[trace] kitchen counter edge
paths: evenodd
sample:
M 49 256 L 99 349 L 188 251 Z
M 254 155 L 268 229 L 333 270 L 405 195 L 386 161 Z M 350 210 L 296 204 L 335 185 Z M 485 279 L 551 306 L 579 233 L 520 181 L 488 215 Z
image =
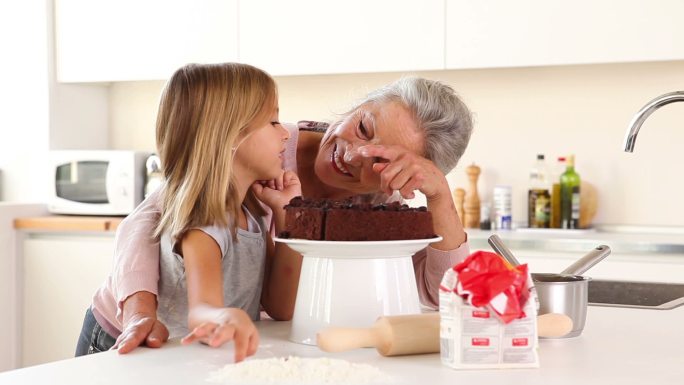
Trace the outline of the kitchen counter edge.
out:
M 31 231 L 57 231 L 61 232 L 68 231 L 83 231 L 106 232 L 115 232 L 118 226 L 125 217 L 80 216 L 58 215 L 49 215 L 51 216 L 15 218 L 14 222 L 14 228 L 18 230 Z

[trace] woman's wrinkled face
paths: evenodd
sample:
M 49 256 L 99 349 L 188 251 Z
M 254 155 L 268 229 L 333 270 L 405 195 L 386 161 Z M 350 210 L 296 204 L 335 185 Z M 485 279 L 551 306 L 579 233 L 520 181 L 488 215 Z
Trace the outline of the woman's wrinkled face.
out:
M 356 155 L 358 148 L 368 144 L 401 146 L 414 153 L 422 156 L 424 152 L 424 138 L 409 110 L 396 101 L 383 104 L 369 103 L 361 106 L 340 121 L 330 126 L 321 143 L 315 162 L 315 173 L 322 182 L 330 186 L 346 190 L 355 194 L 362 194 L 379 192 L 380 176 L 372 170 L 372 163 L 386 162 L 378 158 L 364 158 Z

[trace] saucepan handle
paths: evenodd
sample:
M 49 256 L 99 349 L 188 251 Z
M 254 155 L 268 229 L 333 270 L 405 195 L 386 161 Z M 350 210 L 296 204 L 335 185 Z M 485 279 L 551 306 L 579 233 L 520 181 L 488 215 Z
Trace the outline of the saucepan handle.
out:
M 561 274 L 576 275 L 581 275 L 610 254 L 611 250 L 609 246 L 605 245 L 601 245 L 591 250 L 591 251 L 561 272 Z
M 496 253 L 500 255 L 510 263 L 514 266 L 520 265 L 520 263 L 507 246 L 503 242 L 497 234 L 493 234 L 488 238 L 488 242 Z

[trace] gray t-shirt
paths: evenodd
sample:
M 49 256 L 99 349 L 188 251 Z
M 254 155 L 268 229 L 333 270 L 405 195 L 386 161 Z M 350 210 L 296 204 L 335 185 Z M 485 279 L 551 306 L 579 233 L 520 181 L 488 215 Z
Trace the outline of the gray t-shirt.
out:
M 233 240 L 228 227 L 209 226 L 198 228 L 214 239 L 219 246 L 222 254 L 223 292 L 224 307 L 242 308 L 254 320 L 259 320 L 260 300 L 264 271 L 268 230 L 263 217 L 255 218 L 245 209 L 250 231 L 237 229 L 237 243 Z M 160 274 L 158 304 L 158 317 L 167 326 L 171 338 L 183 336 L 188 333 L 188 296 L 183 257 L 173 251 L 174 247 L 168 234 L 163 234 L 160 243 Z

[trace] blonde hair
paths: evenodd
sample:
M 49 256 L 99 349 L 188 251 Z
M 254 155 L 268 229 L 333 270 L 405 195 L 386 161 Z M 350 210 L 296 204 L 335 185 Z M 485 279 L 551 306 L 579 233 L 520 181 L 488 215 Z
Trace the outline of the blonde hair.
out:
M 189 64 L 177 70 L 166 84 L 161 96 L 156 125 L 156 141 L 165 180 L 165 185 L 162 191 L 162 216 L 154 235 L 158 238 L 163 232 L 169 232 L 173 239 L 180 239 L 190 228 L 215 224 L 229 226 L 235 239 L 238 214 L 241 207 L 232 170 L 235 150 L 250 128 L 266 122 L 277 101 L 275 82 L 266 72 L 249 65 L 236 63 L 207 64 Z M 263 210 L 250 189 L 245 199 L 250 209 L 263 216 Z M 226 213 L 231 214 L 232 222 L 227 224 Z

